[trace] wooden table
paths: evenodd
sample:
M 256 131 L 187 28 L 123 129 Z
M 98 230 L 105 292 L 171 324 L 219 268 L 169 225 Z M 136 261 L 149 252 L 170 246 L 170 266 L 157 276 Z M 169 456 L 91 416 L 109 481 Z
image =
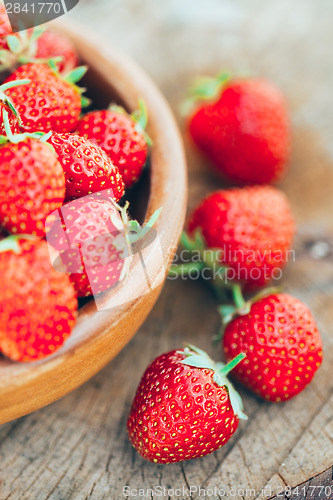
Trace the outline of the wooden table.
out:
M 132 449 L 126 436 L 126 419 L 139 378 L 148 363 L 158 354 L 189 342 L 206 349 L 217 359 L 220 351 L 212 348 L 211 338 L 220 325 L 213 293 L 200 282 L 169 281 L 149 318 L 133 340 L 111 364 L 84 386 L 65 398 L 36 413 L 0 427 L 0 499 L 98 499 L 122 499 L 125 485 L 131 488 L 188 488 L 192 486 L 225 489 L 225 498 L 270 498 L 286 487 L 306 482 L 304 489 L 295 490 L 291 498 L 333 498 L 317 486 L 332 486 L 333 444 L 333 264 L 333 145 L 332 141 L 333 113 L 332 101 L 333 75 L 331 58 L 333 5 L 331 0 L 283 0 L 267 2 L 256 0 L 82 0 L 70 15 L 96 29 L 137 59 L 161 87 L 179 118 L 178 110 L 190 76 L 202 73 L 214 74 L 222 68 L 249 69 L 276 81 L 286 93 L 293 117 L 294 143 L 291 172 L 282 187 L 289 195 L 297 220 L 296 262 L 290 264 L 284 275 L 285 288 L 309 305 L 318 321 L 325 345 L 325 361 L 310 387 L 298 397 L 285 404 L 276 405 L 263 402 L 241 389 L 249 419 L 223 449 L 205 458 L 177 465 L 158 466 L 145 462 Z M 190 173 L 190 204 L 191 208 L 206 192 L 221 185 L 218 179 L 202 168 L 204 164 L 187 144 Z M 194 491 L 191 498 L 200 498 Z M 160 498 L 155 493 L 148 498 Z

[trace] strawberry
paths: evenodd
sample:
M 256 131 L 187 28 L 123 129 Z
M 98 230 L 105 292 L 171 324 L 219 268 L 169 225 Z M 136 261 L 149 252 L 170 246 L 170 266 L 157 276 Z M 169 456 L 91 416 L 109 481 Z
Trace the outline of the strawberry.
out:
M 123 236 L 125 228 L 117 208 L 108 200 L 94 195 L 78 199 L 66 204 L 51 216 L 47 224 L 47 240 L 59 253 L 61 261 L 69 275 L 79 297 L 95 295 L 110 288 L 122 279 L 122 272 L 125 264 L 126 242 Z
M 40 26 L 15 33 L 14 34 L 4 5 L 0 3 L 0 71 L 14 71 L 18 65 L 29 62 L 47 62 L 50 58 L 55 58 L 57 67 L 60 72 L 65 74 L 73 70 L 78 65 L 78 55 L 71 41 L 65 36 L 58 33 L 47 30 Z
M 124 184 L 117 168 L 103 150 L 98 146 L 80 136 L 72 134 L 61 134 L 53 133 L 48 140 L 53 147 L 63 168 L 66 179 L 66 199 L 68 200 L 88 195 L 100 191 L 108 189 L 112 190 L 109 194 L 117 201 L 124 195 Z
M 121 108 L 117 106 L 112 107 L 108 110 L 96 111 L 91 112 L 84 116 L 79 122 L 77 130 L 80 135 L 100 146 L 106 153 L 118 168 L 123 179 L 126 188 L 131 187 L 139 178 L 147 159 L 148 151 L 149 138 L 144 132 L 147 121 L 146 111 L 142 101 L 140 99 L 140 112 L 129 115 Z
M 8 231 L 14 233 L 24 233 L 31 234 L 41 237 L 45 236 L 45 220 L 49 214 L 62 205 L 65 193 L 65 178 L 62 168 L 50 146 L 26 134 L 21 134 L 16 136 L 11 136 L 7 139 L 16 142 L 6 142 L 0 146 L 0 224 Z
M 44 358 L 58 350 L 70 334 L 74 326 L 77 313 L 77 301 L 75 292 L 67 275 L 58 272 L 51 266 L 47 243 L 41 240 L 20 239 L 14 235 L 0 241 L 0 269 L 2 284 L 0 291 L 0 351 L 6 356 L 13 360 L 26 362 Z
M 6 135 L 4 120 L 4 110 L 8 116 L 8 120 L 11 131 L 15 133 L 19 133 L 22 122 L 18 113 L 12 101 L 5 93 L 6 90 L 22 85 L 30 83 L 30 80 L 19 80 L 0 85 L 0 134 Z
M 0 49 L 4 49 L 8 48 L 7 41 L 7 36 L 11 34 L 12 34 L 12 30 L 8 16 L 4 4 L 0 3 Z
M 280 91 L 271 82 L 257 78 L 233 78 L 223 73 L 216 79 L 203 79 L 193 93 L 201 99 L 201 103 L 190 116 L 188 122 L 188 128 L 193 140 L 199 148 L 212 162 L 218 172 L 237 183 L 244 184 L 264 184 L 278 181 L 283 177 L 286 171 L 290 153 L 291 135 L 289 118 L 284 99 Z
M 204 250 L 217 250 L 217 264 L 224 266 L 224 279 L 228 282 L 238 281 L 250 288 L 264 285 L 272 279 L 280 279 L 280 271 L 286 263 L 291 246 L 294 233 L 294 223 L 289 204 L 285 195 L 274 187 L 268 186 L 254 186 L 228 190 L 216 191 L 205 198 L 194 211 L 190 217 L 188 225 L 189 235 L 201 241 L 203 262 L 212 254 Z M 185 237 L 182 242 L 187 242 Z
M 61 268 L 70 274 L 70 278 L 77 292 L 80 297 L 94 295 L 94 296 L 110 288 L 127 277 L 130 261 L 129 257 L 133 254 L 132 247 L 136 242 L 144 243 L 143 239 L 149 232 L 160 214 L 160 210 L 156 211 L 142 228 L 137 221 L 129 220 L 127 215 L 128 201 L 122 209 L 112 198 L 108 199 L 108 190 L 85 197 L 77 199 L 66 204 L 59 210 L 54 212 L 48 219 L 46 236 L 48 241 L 59 253 L 57 260 L 60 264 Z
M 46 30 L 37 38 L 37 48 L 34 57 L 37 59 L 42 59 L 46 60 L 52 58 L 62 58 L 56 64 L 58 71 L 63 74 L 66 74 L 73 70 L 78 64 L 79 60 L 78 55 L 74 46 L 68 38 L 58 33 Z
M 73 83 L 81 78 L 86 70 L 86 67 L 78 67 L 64 79 L 57 74 L 51 67 L 45 64 L 31 63 L 21 66 L 5 80 L 5 84 L 16 80 L 29 79 L 31 83 L 6 90 L 6 95 L 11 99 L 19 114 L 22 120 L 22 127 L 24 131 L 29 132 L 40 131 L 45 132 L 52 131 L 60 133 L 72 132 L 76 127 L 81 110 L 81 90 Z
M 223 348 L 228 361 L 240 353 L 246 353 L 246 358 L 235 367 L 234 374 L 237 379 L 260 396 L 268 400 L 276 402 L 288 400 L 303 390 L 311 381 L 315 373 L 321 364 L 323 355 L 321 338 L 311 312 L 301 301 L 290 295 L 278 293 L 262 298 L 255 303 L 241 304 L 240 315 L 234 319 L 230 318 L 225 330 L 223 340 Z
M 145 371 L 137 390 L 127 423 L 129 436 L 133 446 L 145 459 L 158 463 L 166 463 L 177 462 L 204 456 L 216 450 L 225 444 L 237 429 L 239 418 L 246 418 L 242 411 L 242 401 L 226 377 L 229 372 L 244 356 L 240 355 L 228 365 L 216 364 L 200 349 L 190 346 L 182 350 L 169 352 L 158 357 Z

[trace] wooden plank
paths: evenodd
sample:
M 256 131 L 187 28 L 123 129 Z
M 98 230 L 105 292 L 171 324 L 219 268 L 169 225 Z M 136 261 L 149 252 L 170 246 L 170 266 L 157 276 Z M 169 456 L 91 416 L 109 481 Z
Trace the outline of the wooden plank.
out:
M 290 488 L 284 481 L 279 474 L 275 474 L 263 489 L 262 494 L 259 495 L 256 500 L 261 500 L 265 499 L 276 500 L 282 499 L 287 500 L 333 500 L 333 469 L 331 466 L 330 468 L 314 477 L 309 479 L 293 488 Z M 278 491 L 278 496 L 272 497 L 272 491 Z
M 315 471 L 321 471 L 323 468 L 329 470 L 333 461 L 333 394 L 328 401 L 311 423 L 288 455 L 281 464 L 277 473 L 269 480 L 262 493 L 258 496 L 258 500 L 269 499 L 274 495 L 279 493 L 287 487 L 291 489 L 302 483 L 304 484 L 310 477 L 314 476 Z M 312 488 L 312 495 L 314 498 L 321 493 L 319 488 Z M 320 464 L 316 467 L 314 464 L 314 457 L 320 457 Z M 316 485 L 322 485 L 319 481 L 320 472 L 316 476 Z M 332 488 L 332 498 L 333 496 L 333 482 L 331 482 Z M 329 477 L 329 472 L 327 472 L 325 477 Z M 301 489 L 302 494 L 305 492 Z

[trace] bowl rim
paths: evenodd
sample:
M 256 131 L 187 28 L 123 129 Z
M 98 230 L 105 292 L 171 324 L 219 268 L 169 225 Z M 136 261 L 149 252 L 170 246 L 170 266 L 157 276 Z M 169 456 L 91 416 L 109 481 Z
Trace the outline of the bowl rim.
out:
M 63 347 L 52 356 L 33 363 L 14 363 L 2 358 L 0 362 L 0 424 L 22 416 L 45 406 L 67 394 L 89 379 L 109 362 L 129 341 L 143 322 L 155 303 L 162 288 L 157 261 L 152 258 L 146 265 L 159 282 L 143 297 L 131 299 L 114 311 L 97 311 L 94 301 L 90 301 L 81 310 L 73 333 Z M 101 75 L 120 97 L 130 110 L 135 110 L 139 96 L 144 99 L 148 113 L 148 133 L 154 142 L 151 152 L 151 185 L 146 217 L 149 218 L 158 208 L 163 207 L 162 212 L 155 226 L 166 264 L 162 280 L 176 250 L 185 218 L 187 199 L 187 179 L 185 155 L 181 137 L 174 117 L 165 99 L 147 74 L 128 56 L 90 31 L 86 26 L 71 20 L 51 22 L 50 26 L 63 33 L 71 39 L 85 62 L 93 61 L 94 71 Z M 133 268 L 135 273 L 141 264 L 137 261 Z

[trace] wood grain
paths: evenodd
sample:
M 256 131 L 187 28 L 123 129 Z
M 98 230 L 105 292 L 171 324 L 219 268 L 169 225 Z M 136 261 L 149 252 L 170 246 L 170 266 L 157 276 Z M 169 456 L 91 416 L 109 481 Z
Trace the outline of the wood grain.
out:
M 58 402 L 30 416 L 0 427 L 0 499 L 122 499 L 124 486 L 152 488 L 159 485 L 168 488 L 186 488 L 191 485 L 226 488 L 227 495 L 220 498 L 253 499 L 249 492 L 231 496 L 230 489 L 255 489 L 257 498 L 264 486 L 269 485 L 272 497 L 285 485 L 295 486 L 308 480 L 307 485 L 332 485 L 332 446 L 333 280 L 332 254 L 333 250 L 333 149 L 331 138 L 333 123 L 332 100 L 333 74 L 330 70 L 331 60 L 333 4 L 328 0 L 304 0 L 269 2 L 258 0 L 208 0 L 204 2 L 193 0 L 105 0 L 97 2 L 81 0 L 80 6 L 71 14 L 93 26 L 137 59 L 162 88 L 182 124 L 178 110 L 190 76 L 201 73 L 215 74 L 221 67 L 248 68 L 274 80 L 282 87 L 289 101 L 294 124 L 294 146 L 290 172 L 282 187 L 290 198 L 297 220 L 296 261 L 290 263 L 283 277 L 286 289 L 307 303 L 317 319 L 324 341 L 325 357 L 323 365 L 309 388 L 293 400 L 281 405 L 266 404 L 240 388 L 249 418 L 225 447 L 205 458 L 178 465 L 156 466 L 141 459 L 130 446 L 126 434 L 126 419 L 138 380 L 147 364 L 158 354 L 190 342 L 204 348 L 217 359 L 222 354 L 211 346 L 211 339 L 219 325 L 215 298 L 203 283 L 186 281 L 168 282 L 147 321 L 131 342 L 112 363 L 81 388 Z M 206 193 L 221 186 L 220 180 L 204 168 L 204 163 L 186 139 L 187 154 L 190 167 L 190 208 Z M 309 488 L 305 498 L 330 498 L 312 496 Z M 160 499 L 155 493 L 145 498 Z M 302 500 L 295 493 L 292 500 Z

